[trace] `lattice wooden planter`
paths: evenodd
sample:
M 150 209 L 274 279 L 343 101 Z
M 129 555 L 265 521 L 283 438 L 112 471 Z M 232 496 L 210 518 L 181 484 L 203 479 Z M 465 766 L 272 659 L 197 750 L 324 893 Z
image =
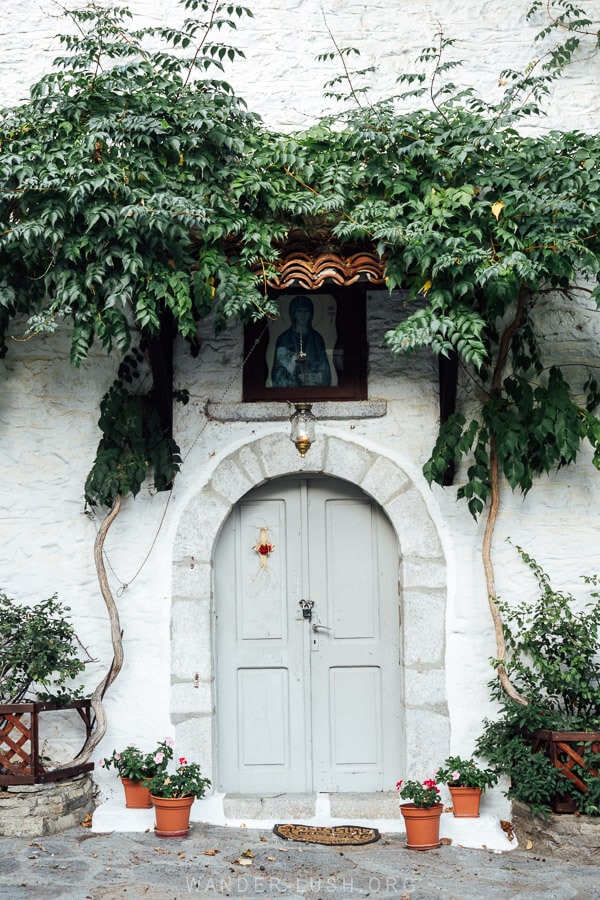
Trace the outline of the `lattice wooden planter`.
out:
M 589 749 L 594 753 L 600 753 L 600 732 L 567 732 L 544 730 L 538 730 L 534 735 L 533 750 L 544 752 L 558 769 L 569 781 L 573 785 L 573 789 L 584 793 L 588 792 L 584 778 L 578 773 L 573 770 L 576 765 L 588 771 L 592 776 L 597 776 L 598 772 L 587 765 L 584 760 L 584 752 Z M 554 812 L 559 813 L 575 813 L 578 809 L 571 793 L 567 793 L 555 797 L 551 805 Z
M 13 704 L 0 704 L 0 785 L 39 784 L 76 776 L 93 769 L 94 763 L 85 763 L 64 768 L 59 767 L 46 770 L 41 757 L 39 743 L 39 719 L 44 712 L 75 710 L 83 722 L 86 730 L 86 741 L 92 730 L 91 720 L 90 699 L 72 701 L 67 704 L 28 702 Z

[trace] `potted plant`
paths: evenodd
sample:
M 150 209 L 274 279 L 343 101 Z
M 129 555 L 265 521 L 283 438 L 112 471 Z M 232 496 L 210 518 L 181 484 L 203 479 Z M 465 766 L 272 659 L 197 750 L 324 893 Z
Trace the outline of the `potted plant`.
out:
M 480 802 L 481 796 L 485 789 L 496 784 L 499 776 L 490 768 L 480 768 L 472 758 L 464 759 L 459 756 L 451 756 L 446 759 L 438 771 L 436 777 L 438 781 L 447 785 L 452 798 L 453 808 L 453 816 L 458 817 L 479 817 Z
M 414 780 L 398 781 L 395 786 L 400 798 L 411 801 L 400 805 L 400 809 L 404 819 L 407 837 L 407 849 L 425 850 L 440 847 L 439 829 L 440 825 L 440 818 L 443 808 L 440 798 L 440 792 L 435 779 L 431 778 L 421 782 Z
M 144 753 L 135 746 L 130 745 L 120 752 L 113 750 L 111 756 L 100 760 L 97 764 L 103 768 L 109 769 L 114 767 L 120 776 L 124 789 L 127 808 L 150 808 L 152 804 L 150 797 L 150 792 L 144 781 L 157 775 L 166 770 L 167 766 L 173 755 L 173 740 L 167 736 L 154 751 Z
M 0 642 L 2 646 L 2 658 L 0 662 L 0 704 L 16 704 L 25 700 L 31 691 L 37 699 L 64 703 L 81 694 L 81 688 L 66 687 L 67 683 L 83 671 L 85 664 L 80 657 L 81 646 L 68 616 L 69 608 L 62 605 L 55 595 L 32 606 L 15 602 L 0 590 Z
M 521 549 L 516 548 L 537 579 L 539 594 L 533 601 L 523 601 L 518 604 L 500 603 L 504 621 L 504 634 L 507 648 L 506 669 L 513 685 L 526 702 L 521 703 L 504 693 L 495 679 L 490 684 L 492 698 L 500 704 L 500 717 L 495 720 L 484 720 L 485 728 L 476 745 L 478 755 L 486 759 L 497 773 L 507 775 L 511 782 L 505 796 L 528 805 L 533 814 L 547 815 L 550 810 L 598 815 L 600 809 L 600 592 L 591 590 L 591 603 L 584 607 L 569 594 L 552 588 L 548 576 L 537 563 Z M 583 577 L 587 584 L 597 588 L 598 578 Z
M 155 831 L 158 837 L 180 837 L 188 835 L 191 807 L 195 799 L 203 797 L 207 788 L 211 786 L 211 781 L 203 776 L 199 763 L 188 763 L 185 757 L 180 757 L 178 766 L 174 772 L 162 770 L 143 782 L 149 788 L 156 819 Z
M 73 683 L 84 669 L 87 662 L 81 658 L 82 646 L 70 621 L 69 608 L 58 601 L 56 594 L 33 605 L 18 603 L 0 590 L 0 760 L 0 785 L 41 783 L 54 779 L 62 764 L 52 763 L 50 768 L 40 745 L 40 718 L 46 718 L 46 713 L 76 711 L 89 735 L 89 700 L 82 698 L 82 687 Z M 94 764 L 81 762 L 64 766 L 70 776 L 90 771 Z

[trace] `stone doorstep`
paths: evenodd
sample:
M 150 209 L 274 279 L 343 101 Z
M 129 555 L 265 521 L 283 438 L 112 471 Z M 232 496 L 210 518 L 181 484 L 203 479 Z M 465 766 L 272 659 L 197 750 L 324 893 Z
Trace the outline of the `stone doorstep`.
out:
M 316 813 L 316 794 L 275 794 L 255 795 L 226 793 L 223 799 L 223 808 L 226 818 L 235 819 L 269 819 L 285 817 L 302 818 L 312 818 Z
M 194 828 L 201 830 L 204 824 L 237 828 L 272 829 L 274 825 L 289 822 L 326 827 L 350 824 L 375 827 L 382 833 L 404 833 L 405 829 L 395 793 L 359 794 L 262 794 L 258 795 L 222 794 L 217 793 L 196 801 L 191 809 L 191 821 Z M 440 832 L 442 837 L 460 846 L 501 852 L 515 850 L 518 841 L 508 839 L 497 815 L 484 812 L 478 819 L 454 818 L 451 812 L 444 812 L 441 817 Z M 91 830 L 96 833 L 121 832 L 153 833 L 155 813 L 150 809 L 127 809 L 120 793 L 95 808 Z M 372 818 L 376 813 L 387 818 Z
M 400 819 L 399 803 L 396 792 L 378 792 L 374 793 L 332 793 L 324 795 L 313 793 L 252 795 L 227 793 L 223 799 L 223 808 L 226 817 L 232 819 L 281 819 L 287 821 L 313 818 L 317 813 L 317 798 L 325 796 L 329 802 L 329 815 L 334 818 L 385 819 Z
M 384 819 L 402 819 L 397 791 L 390 792 L 366 793 L 334 793 L 329 795 L 331 816 L 337 818 Z

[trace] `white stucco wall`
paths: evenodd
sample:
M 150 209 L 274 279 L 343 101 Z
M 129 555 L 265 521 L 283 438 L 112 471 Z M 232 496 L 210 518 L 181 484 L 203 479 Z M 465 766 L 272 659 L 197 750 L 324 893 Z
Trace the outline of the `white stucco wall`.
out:
M 94 522 L 84 515 L 83 486 L 100 435 L 96 427 L 99 400 L 114 377 L 116 365 L 95 352 L 79 371 L 68 368 L 68 334 L 59 334 L 13 344 L 0 366 L 0 457 L 3 473 L 1 586 L 18 600 L 34 602 L 55 592 L 71 607 L 80 639 L 98 661 L 87 669 L 86 683 L 93 688 L 110 659 L 109 627 L 93 568 Z M 177 731 L 170 719 L 171 675 L 171 558 L 179 518 L 188 501 L 232 449 L 267 434 L 288 432 L 286 422 L 218 422 L 205 419 L 206 402 L 241 401 L 241 329 L 235 325 L 216 340 L 206 326 L 202 355 L 195 360 L 177 347 L 175 384 L 190 389 L 191 404 L 176 409 L 176 436 L 185 460 L 158 536 L 167 497 L 144 490 L 135 501 L 126 503 L 105 544 L 114 588 L 132 582 L 119 598 L 125 653 L 124 670 L 106 697 L 110 729 L 97 757 L 133 741 L 146 747 Z M 380 292 L 369 304 L 369 397 L 389 403 L 385 418 L 321 423 L 330 435 L 348 436 L 394 458 L 410 474 L 429 507 L 447 554 L 446 682 L 453 752 L 471 752 L 484 715 L 491 713 L 487 700 L 488 660 L 495 648 L 480 557 L 483 523 L 474 523 L 452 490 L 428 489 L 420 472 L 437 432 L 437 366 L 426 356 L 395 360 L 379 344 L 383 332 L 397 321 L 398 303 Z M 493 90 L 501 67 L 522 65 L 532 57 L 533 28 L 523 23 L 526 0 L 504 3 L 429 0 L 367 3 L 332 0 L 324 6 L 328 25 L 339 43 L 360 46 L 365 64 L 377 62 L 383 70 L 380 91 L 394 90 L 395 73 L 413 58 L 440 22 L 449 36 L 457 36 L 469 80 Z M 519 599 L 533 588 L 506 536 L 523 545 L 565 589 L 580 591 L 578 575 L 600 569 L 597 546 L 600 482 L 585 450 L 579 465 L 542 479 L 525 500 L 506 491 L 494 545 L 499 595 Z M 261 1 L 254 3 L 255 18 L 241 33 L 248 58 L 230 78 L 268 123 L 283 128 L 298 127 L 322 112 L 321 83 L 329 76 L 312 62 L 316 53 L 330 48 L 319 0 Z M 62 25 L 31 0 L 23 0 L 3 15 L 0 103 L 17 102 L 59 49 L 52 36 Z M 550 124 L 591 129 L 600 123 L 599 59 L 595 57 L 575 67 L 550 104 Z M 600 338 L 599 314 L 592 307 L 575 319 L 564 301 L 556 300 L 554 312 L 545 319 L 549 338 L 569 326 L 577 345 L 564 341 L 564 357 L 592 360 Z M 175 3 L 137 2 L 132 5 L 152 17 L 175 15 Z M 198 671 L 201 689 L 210 693 L 210 668 L 199 647 Z M 111 791 L 115 779 L 98 775 L 104 790 Z M 156 536 L 152 554 L 135 578 Z
M 340 73 L 338 62 L 316 63 L 316 55 L 334 51 L 331 34 L 339 47 L 357 47 L 361 57 L 348 57 L 351 70 L 375 66 L 376 73 L 368 76 L 372 91 L 368 99 L 372 101 L 397 93 L 396 77 L 403 71 L 415 71 L 415 60 L 421 49 L 434 43 L 438 31 L 456 42 L 449 58 L 464 60 L 463 70 L 453 72 L 453 81 L 474 86 L 489 98 L 499 96 L 498 75 L 505 68 L 521 69 L 540 57 L 543 46 L 533 44 L 534 37 L 546 20 L 542 12 L 528 24 L 524 19 L 531 0 L 512 0 L 501 4 L 487 0 L 378 0 L 369 4 L 360 0 L 254 0 L 245 4 L 253 10 L 253 19 L 244 18 L 230 39 L 224 31 L 221 38 L 244 50 L 246 58 L 227 70 L 226 76 L 252 109 L 260 114 L 268 125 L 289 130 L 310 124 L 328 109 L 323 99 L 323 84 Z M 26 98 L 30 84 L 47 71 L 62 49 L 55 35 L 70 30 L 50 0 L 23 0 L 3 11 L 0 34 L 3 50 L 0 60 L 0 104 L 16 104 Z M 583 53 L 568 82 L 558 86 L 548 104 L 547 126 L 593 130 L 597 125 L 600 108 L 598 85 L 600 57 Z M 183 17 L 182 7 L 174 0 L 132 0 L 129 7 L 148 22 L 175 24 Z M 600 11 L 599 0 L 587 0 L 586 7 L 596 19 Z M 572 81 L 577 82 L 577 102 L 573 103 Z

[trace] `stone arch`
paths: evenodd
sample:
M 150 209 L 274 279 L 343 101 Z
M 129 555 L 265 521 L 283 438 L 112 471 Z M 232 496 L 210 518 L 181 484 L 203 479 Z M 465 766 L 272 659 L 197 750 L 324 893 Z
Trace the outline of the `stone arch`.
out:
M 405 775 L 417 777 L 434 771 L 448 754 L 450 733 L 445 680 L 445 622 L 447 583 L 446 563 L 439 534 L 422 495 L 406 472 L 393 460 L 355 442 L 322 433 L 302 463 L 287 434 L 268 434 L 233 450 L 222 459 L 182 511 L 174 541 L 171 630 L 171 718 L 177 727 L 177 741 L 184 755 L 201 760 L 210 778 L 214 772 L 214 720 L 213 591 L 212 564 L 214 548 L 222 527 L 235 504 L 252 489 L 269 480 L 294 473 L 321 473 L 355 483 L 383 508 L 397 534 L 400 551 L 399 580 L 402 612 L 405 731 Z

